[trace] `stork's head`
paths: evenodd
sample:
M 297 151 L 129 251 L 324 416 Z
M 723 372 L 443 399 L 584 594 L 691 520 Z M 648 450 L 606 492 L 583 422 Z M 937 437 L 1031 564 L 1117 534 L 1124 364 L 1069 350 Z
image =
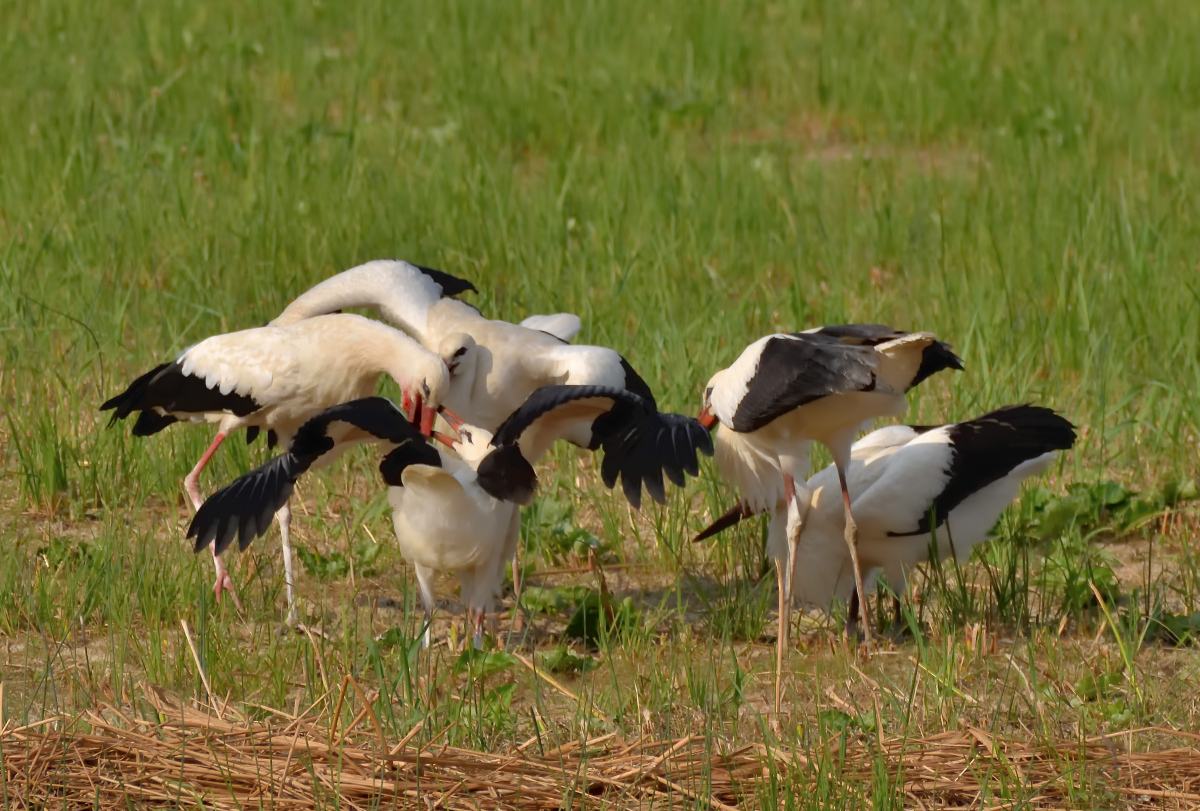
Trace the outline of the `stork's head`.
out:
M 486 430 L 478 427 L 466 424 L 461 424 L 456 427 L 457 439 L 437 431 L 433 432 L 432 438 L 451 449 L 471 467 L 477 467 L 479 462 L 492 450 L 491 446 L 492 434 Z
M 412 367 L 411 381 L 404 389 L 403 408 L 410 414 L 413 425 L 419 425 L 422 434 L 429 436 L 432 430 L 434 420 L 450 387 L 450 374 L 445 364 L 439 358 L 427 352 L 422 362 Z
M 451 376 L 455 378 L 469 376 L 474 367 L 476 359 L 476 351 L 477 345 L 473 337 L 465 333 L 453 333 L 444 337 L 439 345 L 438 352 L 446 366 Z

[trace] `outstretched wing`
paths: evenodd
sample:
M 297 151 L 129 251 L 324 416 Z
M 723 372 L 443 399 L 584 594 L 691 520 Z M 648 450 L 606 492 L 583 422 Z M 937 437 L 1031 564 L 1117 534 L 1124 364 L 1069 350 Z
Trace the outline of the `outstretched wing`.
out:
M 404 468 L 410 464 L 440 464 L 440 457 L 399 408 L 385 398 L 370 397 L 341 404 L 322 411 L 303 424 L 291 441 L 287 451 L 216 492 L 203 503 L 189 526 L 187 537 L 194 538 L 196 552 L 216 541 L 216 552 L 220 555 L 236 538 L 242 550 L 269 528 L 272 515 L 288 502 L 298 478 L 336 448 L 339 452 L 351 445 L 371 442 L 394 448 L 380 463 L 381 473 L 389 484 L 397 483 Z
M 289 501 L 298 478 L 311 466 L 312 458 L 302 458 L 287 452 L 274 458 L 211 495 L 200 507 L 188 528 L 187 537 L 195 539 L 194 550 L 198 552 L 213 543 L 217 554 L 224 552 L 235 539 L 239 539 L 239 547 L 244 550 L 255 538 L 265 534 L 271 523 L 273 515 Z
M 845 343 L 834 337 L 815 334 L 799 333 L 773 336 L 765 343 L 745 394 L 741 399 L 733 416 L 732 428 L 739 432 L 755 431 L 794 409 L 827 396 L 875 389 L 879 360 L 873 348 Z
M 409 441 L 425 442 L 419 430 L 394 403 L 384 397 L 367 397 L 333 406 L 315 415 L 305 422 L 296 433 L 289 447 L 290 452 L 304 454 L 332 442 L 329 438 L 331 427 L 337 423 L 343 423 L 359 430 L 346 438 L 339 437 L 338 441 L 356 444 L 365 442 L 388 443 L 399 445 Z
M 559 385 L 539 388 L 496 431 L 492 444 L 498 447 L 519 444 L 534 451 L 535 457 L 555 439 L 562 438 L 592 449 L 603 449 L 606 453 L 600 470 L 606 486 L 613 488 L 620 477 L 625 495 L 633 506 L 640 507 L 643 484 L 653 499 L 662 503 L 665 499 L 663 476 L 679 486 L 685 482 L 685 474 L 698 475 L 697 451 L 712 454 L 711 437 L 697 420 L 681 415 L 660 413 L 645 397 L 622 388 L 607 386 L 570 386 Z
M 224 390 L 219 386 L 210 387 L 204 378 L 186 367 L 186 353 L 177 360 L 162 364 L 139 376 L 121 393 L 104 402 L 100 407 L 100 411 L 113 410 L 110 426 L 136 412 L 140 412 L 133 430 L 134 436 L 149 436 L 178 421 L 174 414 L 225 412 L 245 417 L 262 407 L 253 396 L 233 390 Z

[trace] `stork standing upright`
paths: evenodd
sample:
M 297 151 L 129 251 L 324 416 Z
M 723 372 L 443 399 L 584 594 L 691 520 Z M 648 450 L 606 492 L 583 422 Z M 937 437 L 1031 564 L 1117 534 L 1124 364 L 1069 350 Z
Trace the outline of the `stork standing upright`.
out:
M 413 420 L 425 435 L 431 432 L 436 411 L 450 385 L 446 364 L 404 333 L 381 323 L 354 314 L 332 314 L 292 322 L 285 326 L 269 326 L 209 337 L 134 380 L 127 389 L 101 405 L 101 410 L 114 410 L 110 425 L 138 411 L 132 434 L 150 436 L 178 421 L 217 423 L 219 432 L 183 483 L 195 510 L 201 506 L 197 477 L 230 432 L 245 427 L 250 441 L 262 429 L 268 430 L 268 441 L 286 443 L 309 417 L 332 405 L 374 393 L 380 375 L 389 374 L 405 391 L 414 392 Z M 290 541 L 290 509 L 286 500 L 278 507 L 288 603 L 287 624 L 296 620 L 293 562 Z M 226 589 L 238 601 L 230 576 L 214 546 L 215 593 L 218 600 Z
M 200 508 L 189 527 L 188 537 L 196 539 L 196 551 L 211 543 L 220 552 L 237 539 L 243 549 L 264 530 L 272 511 L 289 498 L 297 478 L 354 444 L 375 443 L 387 452 L 378 466 L 387 484 L 399 549 L 415 570 L 426 616 L 425 642 L 434 607 L 433 572 L 453 570 L 457 573 L 477 647 L 481 644 L 483 619 L 501 588 L 505 562 L 515 554 L 519 535 L 518 503 L 528 503 L 536 483 L 532 468 L 519 453 L 496 451 L 489 447 L 491 435 L 483 429 L 465 426 L 456 440 L 434 432 L 434 437 L 453 448 L 459 455 L 443 453 L 430 445 L 409 425 L 402 411 L 385 398 L 371 397 L 338 405 L 314 416 L 296 432 L 285 452 L 213 494 Z
M 790 617 L 790 589 L 803 519 L 797 480 L 803 481 L 809 470 L 809 446 L 816 440 L 830 449 L 838 473 L 844 508 L 844 539 L 852 561 L 857 589 L 862 594 L 861 570 L 857 563 L 856 532 L 845 475 L 855 434 L 874 418 L 899 414 L 905 409 L 905 392 L 929 375 L 946 368 L 961 368 L 961 360 L 931 333 L 907 333 L 877 325 L 843 325 L 797 333 L 768 335 L 749 345 L 731 366 L 714 374 L 706 386 L 700 420 L 707 429 L 719 425 L 731 433 L 718 460 L 723 473 L 761 502 L 778 493 L 778 485 L 761 482 L 760 476 L 782 475 L 783 499 L 787 507 L 787 566 L 778 572 L 780 629 L 776 668 L 781 668 Z M 869 623 L 864 623 L 866 638 L 870 639 Z

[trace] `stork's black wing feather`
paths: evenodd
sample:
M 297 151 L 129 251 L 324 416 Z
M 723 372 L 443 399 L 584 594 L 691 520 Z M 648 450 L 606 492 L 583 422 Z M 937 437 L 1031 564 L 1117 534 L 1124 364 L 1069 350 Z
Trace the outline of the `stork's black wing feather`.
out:
M 215 540 L 218 555 L 238 538 L 240 548 L 245 549 L 253 539 L 265 533 L 275 512 L 287 503 L 294 489 L 295 482 L 323 455 L 334 448 L 335 442 L 327 433 L 332 423 L 347 423 L 382 441 L 400 446 L 383 460 L 380 467 L 386 481 L 393 477 L 397 479 L 404 466 L 414 463 L 441 464 L 436 450 L 427 445 L 423 436 L 408 421 L 403 412 L 386 398 L 372 397 L 344 403 L 322 411 L 305 422 L 292 438 L 287 451 L 241 477 L 212 495 L 201 506 L 188 529 L 188 538 L 195 538 L 197 552 Z
M 141 404 L 151 380 L 171 364 L 167 362 L 159 365 L 138 377 L 130 383 L 126 390 L 106 400 L 100 407 L 100 411 L 114 410 L 109 425 L 113 425 L 118 420 L 126 418 L 134 411 L 143 408 Z
M 424 438 L 395 404 L 383 397 L 368 397 L 333 406 L 315 415 L 303 424 L 292 440 L 288 449 L 297 454 L 323 453 L 333 445 L 326 434 L 330 423 L 341 422 L 351 424 L 378 439 L 398 445 L 410 440 L 424 442 Z
M 475 286 L 470 282 L 445 272 L 413 263 L 412 266 L 430 278 L 442 288 L 443 297 L 453 297 L 466 292 L 477 292 Z
M 820 327 L 807 334 L 821 335 L 834 338 L 845 344 L 861 346 L 875 346 L 904 336 L 910 333 L 889 326 L 876 324 L 845 324 Z M 933 374 L 948 369 L 963 370 L 962 360 L 953 351 L 950 345 L 942 341 L 935 341 L 924 350 L 920 367 L 909 389 L 914 387 Z
M 486 493 L 499 500 L 512 502 L 524 506 L 531 504 L 538 484 L 536 473 L 531 465 L 521 453 L 517 444 L 503 446 L 492 451 L 481 461 L 476 470 L 478 484 Z
M 561 406 L 584 399 L 605 398 L 613 400 L 615 405 L 623 404 L 631 408 L 645 411 L 653 407 L 642 397 L 630 391 L 615 387 L 586 385 L 582 386 L 568 385 L 552 385 L 539 388 L 529 395 L 523 404 L 502 423 L 493 435 L 492 445 L 499 447 L 518 443 L 522 434 L 537 420 Z
M 698 475 L 699 469 L 697 450 L 710 455 L 713 451 L 711 436 L 696 419 L 683 415 L 647 409 L 637 410 L 617 407 L 605 417 L 611 427 L 606 433 L 600 430 L 600 419 L 596 424 L 594 442 L 606 452 L 601 467 L 602 480 L 611 489 L 619 476 L 625 496 L 635 508 L 640 508 L 642 486 L 657 503 L 665 502 L 664 476 L 679 487 L 686 482 L 685 474 Z
M 153 410 L 144 410 L 139 413 L 132 430 L 132 435 L 142 437 L 155 434 L 178 421 L 177 417 L 167 414 L 165 415 Z
M 386 484 L 397 487 L 402 486 L 402 475 L 405 469 L 411 465 L 420 464 L 436 467 L 442 467 L 441 457 L 437 449 L 422 439 L 405 442 L 394 449 L 383 458 L 378 466 L 381 474 Z
M 222 393 L 219 388 L 210 388 L 203 377 L 184 373 L 180 359 L 161 365 L 136 378 L 124 392 L 111 398 L 101 405 L 100 410 L 114 410 L 110 425 L 136 411 L 141 412 L 133 430 L 134 435 L 144 436 L 156 433 L 176 421 L 173 413 L 229 412 L 238 416 L 246 416 L 262 408 L 251 396 L 234 392 Z
M 920 521 L 915 531 L 907 533 L 888 533 L 897 536 L 922 535 L 930 532 L 932 525 L 931 516 L 940 524 L 952 510 L 973 494 L 1005 476 L 1021 464 L 1055 450 L 1065 450 L 1073 446 L 1076 437 L 1074 425 L 1051 409 L 1027 404 L 1003 407 L 978 418 L 946 427 L 954 449 L 947 475 L 947 484 Z
M 764 344 L 754 376 L 733 417 L 733 430 L 740 432 L 755 431 L 793 409 L 827 396 L 875 389 L 878 358 L 873 348 L 845 343 L 831 336 L 801 333 L 785 336 L 772 337 Z
M 195 539 L 195 551 L 200 551 L 215 541 L 215 551 L 220 555 L 236 538 L 243 550 L 257 537 L 265 533 L 269 527 L 273 516 L 290 498 L 296 481 L 311 465 L 317 457 L 284 453 L 242 476 L 210 496 L 200 507 L 189 526 L 187 537 Z

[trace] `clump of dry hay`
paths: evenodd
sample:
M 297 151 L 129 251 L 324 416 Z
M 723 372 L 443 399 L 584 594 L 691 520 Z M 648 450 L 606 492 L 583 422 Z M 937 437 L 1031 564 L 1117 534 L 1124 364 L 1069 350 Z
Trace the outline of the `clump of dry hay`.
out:
M 319 718 L 297 717 L 283 723 L 252 722 L 223 707 L 219 714 L 192 708 L 149 686 L 144 693 L 159 715 L 158 720 L 131 719 L 112 706 L 80 716 L 0 729 L 1 801 L 15 808 L 111 809 L 137 807 L 273 808 L 305 811 L 319 807 L 453 809 L 558 809 L 564 807 L 708 807 L 728 810 L 764 797 L 770 786 L 810 785 L 818 770 L 834 771 L 851 795 L 869 792 L 881 756 L 896 787 L 917 807 L 977 807 L 986 799 L 995 807 L 1009 807 L 995 797 L 1016 792 L 1030 808 L 1064 807 L 1084 784 L 1105 787 L 1126 807 L 1191 807 L 1200 802 L 1200 752 L 1193 748 L 1145 753 L 1131 752 L 1133 735 L 1144 732 L 1199 738 L 1170 730 L 1139 730 L 1117 736 L 1054 744 L 994 737 L 979 729 L 948 732 L 921 739 L 859 737 L 806 755 L 755 745 L 719 754 L 699 735 L 676 740 L 623 742 L 615 733 L 538 753 L 528 744 L 495 754 L 434 744 L 413 745 L 416 731 L 389 747 L 368 708 L 342 731 L 319 724 Z M 366 718 L 375 732 L 351 741 L 350 732 Z

